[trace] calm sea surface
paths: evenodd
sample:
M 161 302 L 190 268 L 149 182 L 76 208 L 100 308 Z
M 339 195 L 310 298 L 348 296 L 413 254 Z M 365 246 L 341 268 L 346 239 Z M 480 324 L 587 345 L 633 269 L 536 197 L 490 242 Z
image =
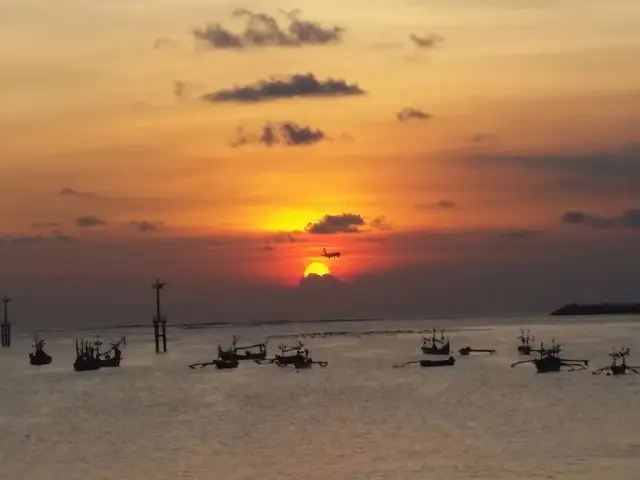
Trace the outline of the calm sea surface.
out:
M 0 350 L 0 479 L 112 480 L 217 479 L 539 479 L 636 479 L 640 478 L 640 374 L 623 377 L 592 376 L 591 370 L 607 364 L 612 346 L 638 345 L 629 362 L 640 366 L 640 323 L 624 317 L 575 320 L 541 317 L 535 318 L 471 319 L 315 324 L 205 329 L 170 329 L 168 354 L 155 355 L 151 329 L 98 332 L 52 332 L 43 334 L 54 363 L 41 368 L 28 365 L 31 335 L 16 334 L 12 348 Z M 281 343 L 295 341 L 278 335 L 347 330 L 353 334 L 301 339 L 316 360 L 329 360 L 329 367 L 301 371 L 244 361 L 237 370 L 219 371 L 213 367 L 190 371 L 187 364 L 213 358 L 218 340 L 228 344 L 233 332 L 249 344 L 273 335 L 269 342 L 270 354 Z M 458 358 L 455 367 L 425 369 L 415 366 L 394 369 L 391 365 L 420 358 L 420 333 L 358 335 L 368 330 L 425 329 L 433 326 L 451 328 L 452 347 L 496 348 L 497 356 L 481 354 Z M 590 370 L 539 375 L 531 364 L 508 367 L 516 360 L 517 328 L 529 326 L 537 339 L 561 341 L 568 357 L 590 359 Z M 91 372 L 73 372 L 75 337 L 93 338 L 98 333 L 104 341 L 128 336 L 122 367 Z

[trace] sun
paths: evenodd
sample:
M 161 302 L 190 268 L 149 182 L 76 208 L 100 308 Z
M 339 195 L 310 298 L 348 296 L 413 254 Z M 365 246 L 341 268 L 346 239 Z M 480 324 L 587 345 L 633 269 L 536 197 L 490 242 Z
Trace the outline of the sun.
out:
M 314 274 L 319 276 L 323 276 L 329 274 L 330 274 L 330 270 L 325 264 L 318 262 L 311 263 L 305 268 L 304 275 L 305 278 L 309 276 L 310 274 Z

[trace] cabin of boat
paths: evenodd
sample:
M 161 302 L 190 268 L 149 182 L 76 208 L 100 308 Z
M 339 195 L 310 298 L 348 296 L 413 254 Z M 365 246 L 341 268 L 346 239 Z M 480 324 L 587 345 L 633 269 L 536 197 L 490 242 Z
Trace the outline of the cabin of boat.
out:
M 436 330 L 434 329 L 431 337 L 422 337 L 423 343 L 421 349 L 424 354 L 439 355 L 450 355 L 450 343 L 449 338 L 445 339 L 444 334 L 444 330 L 441 330 L 440 340 L 436 336 Z
M 226 349 L 222 349 L 222 347 L 218 344 L 218 357 L 223 360 L 261 360 L 265 359 L 267 354 L 266 343 L 258 343 L 253 345 L 243 346 L 237 346 L 237 338 L 234 334 L 233 338 L 232 345 Z
M 533 336 L 532 337 L 528 329 L 526 337 L 524 334 L 524 330 L 520 328 L 520 336 L 517 338 L 520 340 L 520 344 L 517 348 L 519 354 L 524 355 L 530 355 L 532 351 L 531 343 L 535 340 Z
M 44 353 L 43 347 L 45 344 L 44 340 L 38 340 L 37 333 L 35 339 L 33 346 L 35 350 L 33 353 L 29 353 L 29 359 L 31 365 L 37 365 L 37 366 L 50 364 L 52 361 L 52 357 L 45 352 Z

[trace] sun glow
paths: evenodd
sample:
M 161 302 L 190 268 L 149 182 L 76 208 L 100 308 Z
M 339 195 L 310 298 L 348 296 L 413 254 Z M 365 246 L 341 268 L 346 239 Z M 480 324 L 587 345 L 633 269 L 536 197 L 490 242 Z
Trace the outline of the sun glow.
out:
M 313 262 L 307 266 L 304 272 L 304 276 L 305 278 L 312 274 L 322 276 L 330 274 L 330 270 L 325 264 L 318 262 Z

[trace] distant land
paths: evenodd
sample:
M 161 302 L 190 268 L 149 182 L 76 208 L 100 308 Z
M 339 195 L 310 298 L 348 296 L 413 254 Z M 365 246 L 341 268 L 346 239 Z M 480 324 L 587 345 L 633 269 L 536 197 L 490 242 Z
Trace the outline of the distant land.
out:
M 640 303 L 613 303 L 591 304 L 585 304 L 571 303 L 573 304 L 568 304 L 550 313 L 550 315 L 603 315 L 626 314 L 640 314 Z

